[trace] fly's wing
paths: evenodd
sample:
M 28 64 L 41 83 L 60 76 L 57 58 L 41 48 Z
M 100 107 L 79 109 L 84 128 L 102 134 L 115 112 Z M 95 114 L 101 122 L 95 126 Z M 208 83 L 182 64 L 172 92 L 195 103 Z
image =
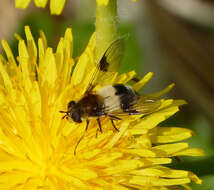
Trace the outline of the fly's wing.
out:
M 125 45 L 124 42 L 124 38 L 120 38 L 111 43 L 110 45 L 105 52 L 100 60 L 97 64 L 95 69 L 93 73 L 88 87 L 87 92 L 91 91 L 97 84 L 102 82 L 105 81 L 109 81 L 116 72 L 117 72 L 121 62 L 124 55 L 124 49 Z
M 149 97 L 145 95 L 140 95 L 138 99 L 130 103 L 131 105 L 129 109 L 127 110 L 125 110 L 121 109 L 120 105 L 113 105 L 106 108 L 106 112 L 110 115 L 120 116 L 131 115 L 149 114 L 155 111 L 159 108 L 161 104 L 160 100 L 156 100 Z
M 124 46 L 125 48 L 124 42 L 124 38 L 119 38 L 111 44 L 102 57 L 98 65 L 99 70 L 102 72 L 116 72 L 118 69 L 122 60 L 124 53 Z
M 156 99 L 152 99 L 151 97 L 145 95 L 141 95 L 139 99 L 136 104 L 135 103 L 132 107 L 133 110 L 135 110 L 140 113 L 144 114 L 148 114 L 153 112 L 157 110 L 161 105 L 161 101 Z

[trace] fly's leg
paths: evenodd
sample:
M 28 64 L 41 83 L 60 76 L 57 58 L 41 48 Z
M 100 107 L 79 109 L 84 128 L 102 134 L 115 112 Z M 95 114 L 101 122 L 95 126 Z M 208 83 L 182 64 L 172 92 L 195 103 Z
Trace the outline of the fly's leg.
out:
M 107 115 L 110 117 L 114 120 L 122 120 L 122 119 L 116 116 L 112 115 Z
M 97 122 L 101 133 L 102 133 L 102 128 L 101 123 L 99 118 L 97 118 Z
M 76 152 L 77 148 L 81 141 L 84 137 L 88 128 L 89 124 L 89 120 L 87 118 L 86 123 L 86 127 L 84 132 L 80 139 L 78 141 L 75 147 L 74 151 L 74 155 L 76 155 Z
M 119 132 L 119 130 L 115 125 L 113 119 L 110 119 L 112 124 L 112 125 L 117 132 Z
M 108 115 L 111 119 L 110 118 L 112 125 L 117 132 L 119 132 L 119 129 L 115 126 L 114 121 L 115 120 L 123 120 L 120 118 L 112 115 Z
M 98 133 L 99 129 L 97 127 L 96 132 L 95 138 L 96 137 L 97 138 L 98 137 Z

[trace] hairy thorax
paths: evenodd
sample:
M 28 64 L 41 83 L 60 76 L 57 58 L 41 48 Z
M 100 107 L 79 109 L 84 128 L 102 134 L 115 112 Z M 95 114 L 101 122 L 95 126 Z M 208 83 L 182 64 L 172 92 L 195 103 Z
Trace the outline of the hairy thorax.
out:
M 90 94 L 88 94 L 78 102 L 76 106 L 80 108 L 80 113 L 82 117 L 99 116 L 103 115 L 104 113 L 104 103 L 102 97 L 98 95 Z

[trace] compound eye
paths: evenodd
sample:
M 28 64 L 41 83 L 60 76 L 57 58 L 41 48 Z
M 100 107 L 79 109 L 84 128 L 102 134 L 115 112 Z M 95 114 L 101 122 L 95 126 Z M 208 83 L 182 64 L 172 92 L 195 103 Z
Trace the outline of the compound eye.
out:
M 74 112 L 73 114 L 72 112 L 72 117 L 75 122 L 81 123 L 82 122 L 79 112 Z
M 74 108 L 72 107 L 76 104 L 75 101 L 70 101 L 67 106 L 68 109 Z

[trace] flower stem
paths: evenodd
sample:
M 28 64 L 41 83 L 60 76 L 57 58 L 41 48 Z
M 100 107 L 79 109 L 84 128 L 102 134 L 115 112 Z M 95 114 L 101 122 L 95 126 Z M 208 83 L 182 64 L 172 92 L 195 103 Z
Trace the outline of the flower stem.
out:
M 99 61 L 104 52 L 108 47 L 111 43 L 119 37 L 118 27 L 117 16 L 117 0 L 109 0 L 109 2 L 107 6 L 103 5 L 103 6 L 96 4 L 96 60 Z

